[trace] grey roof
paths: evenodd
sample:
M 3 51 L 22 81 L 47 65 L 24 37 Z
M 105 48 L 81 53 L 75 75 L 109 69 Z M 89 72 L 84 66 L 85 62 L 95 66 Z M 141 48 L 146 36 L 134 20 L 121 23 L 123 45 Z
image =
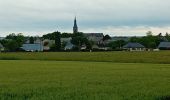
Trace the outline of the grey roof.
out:
M 43 47 L 41 44 L 23 44 L 21 48 L 25 50 L 26 51 L 42 51 Z
M 5 39 L 5 37 L 0 37 L 0 41 L 1 40 Z
M 89 37 L 89 36 L 102 37 L 104 36 L 103 33 L 84 33 L 85 36 Z
M 69 50 L 73 49 L 74 45 L 70 42 L 68 42 L 65 47 L 65 50 Z
M 170 48 L 170 42 L 161 42 L 158 47 L 159 48 Z
M 129 43 L 125 45 L 124 44 L 123 48 L 145 48 L 142 44 L 138 43 Z
M 119 41 L 117 40 L 129 41 L 131 37 L 112 37 L 110 41 Z
M 69 42 L 73 39 L 70 37 L 68 38 L 61 38 L 61 42 Z

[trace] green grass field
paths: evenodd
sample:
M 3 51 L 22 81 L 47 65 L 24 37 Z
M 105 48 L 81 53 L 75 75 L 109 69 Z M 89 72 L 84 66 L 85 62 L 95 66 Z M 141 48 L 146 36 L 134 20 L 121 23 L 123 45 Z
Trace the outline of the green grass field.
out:
M 0 53 L 0 60 L 41 60 L 58 61 L 84 61 L 101 62 L 109 62 L 126 63 L 157 63 L 170 64 L 170 51 L 162 51 L 160 52 L 90 52 L 58 52 L 60 53 L 55 52 L 39 53 Z
M 169 100 L 170 96 L 170 63 L 169 65 L 170 59 L 168 56 L 170 52 L 136 52 L 132 53 L 128 52 L 109 52 L 105 53 L 99 52 L 97 53 L 4 53 L 0 54 L 0 100 Z M 130 57 L 125 57 L 124 55 L 128 56 Z M 100 56 L 97 54 L 101 54 Z M 147 60 L 151 59 L 151 61 Z

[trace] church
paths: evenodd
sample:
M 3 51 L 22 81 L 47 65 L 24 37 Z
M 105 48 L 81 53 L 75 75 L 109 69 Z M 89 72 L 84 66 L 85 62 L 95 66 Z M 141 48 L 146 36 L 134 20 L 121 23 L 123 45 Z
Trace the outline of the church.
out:
M 86 36 L 89 41 L 92 41 L 96 44 L 100 44 L 100 43 L 102 40 L 104 36 L 104 34 L 102 33 L 84 33 L 83 31 L 84 36 Z M 78 30 L 77 19 L 75 16 L 73 30 L 73 34 L 80 32 Z
M 76 16 L 74 20 L 73 33 L 75 33 L 73 34 L 78 33 L 78 29 L 77 22 Z

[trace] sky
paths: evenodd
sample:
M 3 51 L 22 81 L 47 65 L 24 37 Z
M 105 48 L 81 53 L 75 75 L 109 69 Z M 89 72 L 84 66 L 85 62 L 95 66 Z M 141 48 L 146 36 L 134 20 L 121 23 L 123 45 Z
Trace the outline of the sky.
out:
M 91 32 L 98 32 L 111 35 L 112 36 L 141 36 L 146 35 L 146 31 L 152 31 L 155 35 L 159 33 L 165 34 L 166 32 L 170 33 L 170 15 L 169 11 L 170 5 L 170 0 L 0 0 L 0 36 L 4 36 L 11 33 L 24 33 L 24 35 L 41 35 L 52 32 L 56 31 L 65 32 L 72 32 L 73 22 L 76 15 L 79 29 L 79 31 L 86 33 Z

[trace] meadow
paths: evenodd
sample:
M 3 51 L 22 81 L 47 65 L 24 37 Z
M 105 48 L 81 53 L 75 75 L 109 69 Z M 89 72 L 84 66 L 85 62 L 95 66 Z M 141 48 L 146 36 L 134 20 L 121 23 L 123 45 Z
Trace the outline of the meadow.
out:
M 0 53 L 0 100 L 170 100 L 170 59 L 168 56 L 170 53 L 168 52 L 111 52 L 79 53 L 72 53 L 70 52 L 64 53 L 59 53 Z
M 109 62 L 126 63 L 155 63 L 170 64 L 170 51 L 162 51 L 158 52 L 49 52 L 31 53 L 27 52 L 21 53 L 0 53 L 0 60 L 39 60 L 56 61 L 80 61 L 103 62 Z

